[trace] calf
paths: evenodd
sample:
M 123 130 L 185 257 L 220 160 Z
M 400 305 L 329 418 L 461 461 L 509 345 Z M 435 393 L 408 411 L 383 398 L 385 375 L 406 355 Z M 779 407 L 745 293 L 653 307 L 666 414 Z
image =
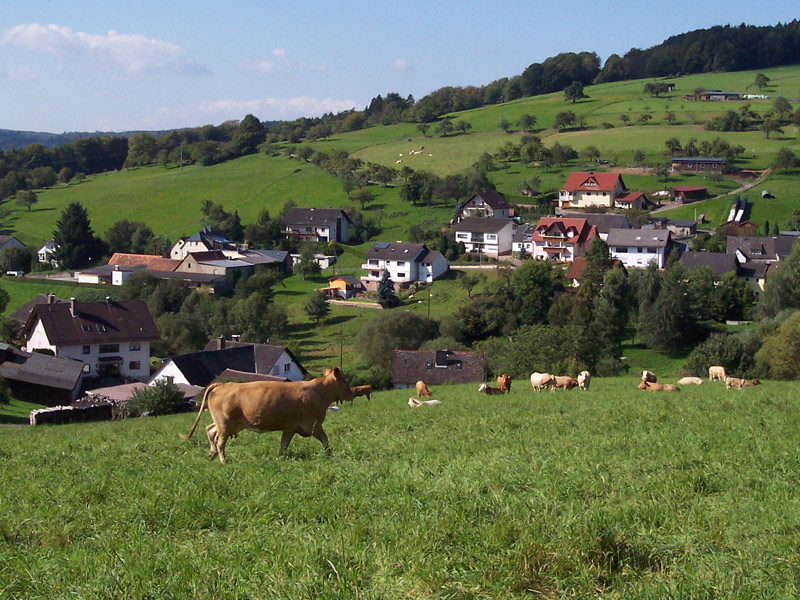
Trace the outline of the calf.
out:
M 499 390 L 503 392 L 510 393 L 512 376 L 508 374 L 501 374 L 497 379 L 497 383 Z
M 430 397 L 431 393 L 424 381 L 420 380 L 416 382 L 415 386 L 418 396 L 423 396 Z
M 573 388 L 579 385 L 577 380 L 573 378 L 564 376 L 555 376 L 555 387 L 561 388 L 565 390 L 565 391 Z
M 731 389 L 732 387 L 736 387 L 741 390 L 744 387 L 745 381 L 744 379 L 731 377 L 725 377 L 725 383 L 726 389 Z
M 660 383 L 654 383 L 646 381 L 642 381 L 637 387 L 640 389 L 653 392 L 665 391 L 666 392 L 676 391 L 680 391 L 680 388 L 676 385 Z
M 710 381 L 718 380 L 725 381 L 726 379 L 726 372 L 723 366 L 710 366 L 709 369 L 709 377 Z
M 502 389 L 495 388 L 488 385 L 484 383 L 478 389 L 478 393 L 483 393 L 489 395 L 501 395 L 505 393 Z
M 356 386 L 351 388 L 354 397 L 361 396 L 366 396 L 369 401 L 371 398 L 371 394 L 372 390 L 370 385 L 363 385 L 361 386 Z
M 745 380 L 743 384 L 743 387 L 748 387 L 760 385 L 760 380 L 758 379 L 755 379 L 751 380 Z

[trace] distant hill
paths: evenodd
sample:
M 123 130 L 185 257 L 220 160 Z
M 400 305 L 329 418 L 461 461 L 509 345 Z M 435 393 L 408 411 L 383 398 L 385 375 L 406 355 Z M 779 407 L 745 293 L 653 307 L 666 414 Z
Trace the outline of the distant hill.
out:
M 120 137 L 126 137 L 145 132 L 139 131 L 115 132 L 66 132 L 59 134 L 54 133 L 0 129 L 0 150 L 5 151 L 25 148 L 30 145 L 39 143 L 48 148 L 69 144 L 78 139 L 85 138 Z M 168 133 L 170 130 L 146 132 L 158 136 Z

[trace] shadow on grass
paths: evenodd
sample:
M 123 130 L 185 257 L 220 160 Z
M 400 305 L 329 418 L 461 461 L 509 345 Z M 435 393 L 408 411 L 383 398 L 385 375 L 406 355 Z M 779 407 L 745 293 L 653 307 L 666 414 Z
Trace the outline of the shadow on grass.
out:
M 27 417 L 11 414 L 5 414 L 2 412 L 0 412 L 0 425 L 29 425 L 29 417 Z

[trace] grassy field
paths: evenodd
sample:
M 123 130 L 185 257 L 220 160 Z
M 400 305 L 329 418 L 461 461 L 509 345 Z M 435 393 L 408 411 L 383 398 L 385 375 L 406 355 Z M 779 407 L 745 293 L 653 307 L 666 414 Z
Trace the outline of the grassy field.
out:
M 595 379 L 589 392 L 533 394 L 526 382 L 516 382 L 509 397 L 480 397 L 471 386 L 433 389 L 442 406 L 419 409 L 407 408 L 408 391 L 384 392 L 347 406 L 326 421 L 334 456 L 326 457 L 316 439 L 294 439 L 288 458 L 276 458 L 279 435 L 245 432 L 228 446 L 229 465 L 206 461 L 207 445 L 200 435 L 185 443 L 176 434 L 188 432 L 193 414 L 71 426 L 3 429 L 0 451 L 5 473 L 0 492 L 0 598 L 405 598 L 791 598 L 800 595 L 798 546 L 800 403 L 795 384 L 770 382 L 741 392 L 710 384 L 661 395 L 637 391 L 635 378 Z

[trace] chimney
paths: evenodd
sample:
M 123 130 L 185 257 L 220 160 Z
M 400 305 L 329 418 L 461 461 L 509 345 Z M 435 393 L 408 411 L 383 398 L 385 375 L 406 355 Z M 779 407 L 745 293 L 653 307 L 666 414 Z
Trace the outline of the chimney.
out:
M 72 317 L 76 317 L 77 315 L 77 305 L 75 297 L 71 297 L 70 300 L 70 313 Z
M 109 305 L 111 304 L 111 298 L 110 296 L 106 296 L 105 299 L 106 304 Z
M 55 302 L 55 294 L 51 293 L 48 293 L 47 296 L 47 304 L 54 304 Z
M 224 336 L 221 335 L 217 338 L 216 343 L 216 348 L 217 350 L 221 350 L 225 348 L 225 340 Z

